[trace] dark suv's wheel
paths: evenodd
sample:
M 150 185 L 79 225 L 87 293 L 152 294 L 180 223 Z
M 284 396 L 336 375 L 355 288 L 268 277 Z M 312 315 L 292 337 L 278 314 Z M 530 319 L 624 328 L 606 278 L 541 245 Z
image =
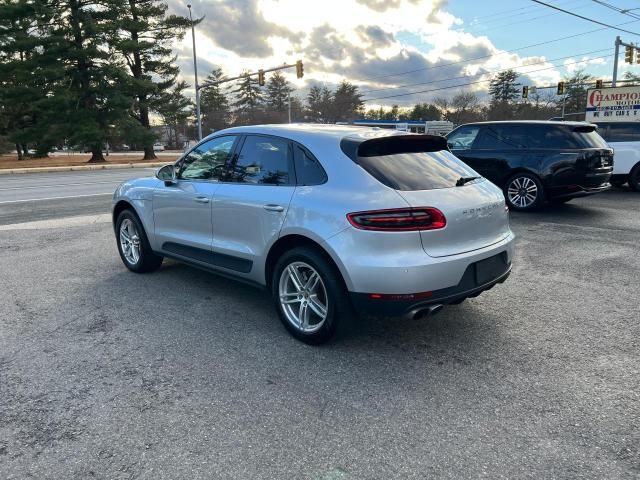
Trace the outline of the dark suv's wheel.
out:
M 640 164 L 636 164 L 629 174 L 628 182 L 629 186 L 633 191 L 640 192 Z
M 536 209 L 543 205 L 545 198 L 544 189 L 540 181 L 536 176 L 524 172 L 518 173 L 509 178 L 504 189 L 506 201 L 511 209 L 522 211 L 528 211 Z
M 308 344 L 320 344 L 329 340 L 336 332 L 340 323 L 349 321 L 350 306 L 343 280 L 337 270 L 322 254 L 311 248 L 305 247 L 297 247 L 283 254 L 277 262 L 273 272 L 272 283 L 272 295 L 280 318 L 287 330 L 296 338 Z
M 132 211 L 127 209 L 121 212 L 118 217 L 116 223 L 116 233 L 118 250 L 121 258 L 126 267 L 130 270 L 137 273 L 143 273 L 157 270 L 163 262 L 163 257 L 157 255 L 152 251 L 142 224 L 136 214 Z

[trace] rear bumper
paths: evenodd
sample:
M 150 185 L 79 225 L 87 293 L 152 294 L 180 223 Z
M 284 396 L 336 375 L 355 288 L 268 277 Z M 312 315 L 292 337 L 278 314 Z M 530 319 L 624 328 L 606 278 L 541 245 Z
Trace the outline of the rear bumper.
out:
M 484 260 L 497 260 L 493 264 L 490 273 L 480 271 L 478 266 L 482 261 L 472 263 L 468 265 L 459 283 L 454 286 L 432 291 L 428 297 L 417 300 L 397 300 L 385 298 L 376 299 L 369 293 L 358 293 L 350 292 L 351 301 L 358 314 L 388 317 L 395 317 L 404 316 L 431 305 L 458 303 L 466 298 L 478 296 L 482 292 L 491 289 L 494 285 L 505 282 L 511 272 L 512 265 L 507 250 Z

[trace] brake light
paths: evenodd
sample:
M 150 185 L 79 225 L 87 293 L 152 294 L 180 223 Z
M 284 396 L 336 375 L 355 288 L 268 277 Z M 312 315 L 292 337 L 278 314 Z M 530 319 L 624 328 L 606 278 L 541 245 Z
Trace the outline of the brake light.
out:
M 414 207 L 412 208 L 392 209 L 358 212 L 347 214 L 347 218 L 351 225 L 358 229 L 380 231 L 414 231 L 443 229 L 446 225 L 446 219 L 443 213 L 436 208 L 430 207 Z

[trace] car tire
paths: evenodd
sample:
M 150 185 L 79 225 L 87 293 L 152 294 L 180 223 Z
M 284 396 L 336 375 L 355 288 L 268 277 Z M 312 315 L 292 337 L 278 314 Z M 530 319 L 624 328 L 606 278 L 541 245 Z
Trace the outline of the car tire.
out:
M 519 211 L 531 211 L 539 208 L 544 204 L 545 198 L 544 187 L 538 178 L 534 175 L 521 172 L 510 177 L 505 184 L 504 193 L 507 204 L 511 209 Z
M 163 261 L 163 257 L 156 254 L 152 251 L 147 237 L 141 222 L 134 211 L 127 209 L 121 212 L 117 218 L 115 231 L 117 240 L 117 245 L 120 256 L 123 262 L 128 269 L 137 273 L 145 273 L 157 270 L 161 265 Z
M 318 345 L 328 341 L 349 321 L 352 313 L 345 285 L 341 275 L 334 265 L 323 254 L 312 248 L 306 247 L 297 247 L 284 253 L 277 261 L 274 269 L 271 283 L 272 295 L 280 320 L 292 336 L 307 344 Z
M 628 178 L 628 182 L 629 186 L 632 190 L 636 192 L 640 192 L 640 164 L 636 164 L 634 168 L 631 171 Z

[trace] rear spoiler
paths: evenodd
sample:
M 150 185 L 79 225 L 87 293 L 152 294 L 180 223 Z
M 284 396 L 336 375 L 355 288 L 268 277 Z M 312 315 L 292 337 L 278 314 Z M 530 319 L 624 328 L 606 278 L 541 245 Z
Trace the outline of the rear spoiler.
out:
M 347 156 L 357 163 L 358 157 L 363 157 L 384 156 L 403 153 L 411 153 L 434 152 L 448 150 L 448 146 L 446 138 L 438 135 L 393 135 L 363 140 L 359 138 L 345 137 L 341 142 L 341 149 Z

